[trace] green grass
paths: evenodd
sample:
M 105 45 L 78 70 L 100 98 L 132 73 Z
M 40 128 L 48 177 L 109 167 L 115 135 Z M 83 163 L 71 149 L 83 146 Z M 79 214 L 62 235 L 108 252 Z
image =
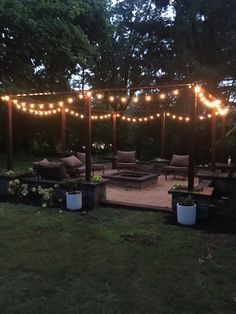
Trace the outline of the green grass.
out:
M 17 313 L 30 314 L 47 313 L 179 313 L 236 313 L 236 250 L 231 241 L 223 245 L 214 241 L 210 242 L 202 230 L 181 227 L 169 222 L 169 214 L 150 213 L 107 208 L 99 208 L 84 215 L 51 209 L 44 209 L 27 206 L 0 203 L 0 310 L 1 314 Z

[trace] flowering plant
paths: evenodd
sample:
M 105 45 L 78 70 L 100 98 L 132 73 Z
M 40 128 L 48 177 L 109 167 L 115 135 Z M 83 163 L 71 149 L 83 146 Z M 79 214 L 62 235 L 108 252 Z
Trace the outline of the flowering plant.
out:
M 8 190 L 8 191 L 11 195 L 20 196 L 25 196 L 29 193 L 28 188 L 28 184 L 24 184 L 18 179 L 14 179 L 16 180 L 9 181 Z
M 31 188 L 33 193 L 39 193 L 37 194 L 41 197 L 42 207 L 47 208 L 45 207 L 53 206 L 56 200 L 57 200 L 55 192 L 55 189 L 59 186 L 55 184 L 53 189 L 52 187 L 49 188 L 43 188 L 40 186 Z M 61 200 L 63 199 L 58 199 L 59 202 L 63 201 Z

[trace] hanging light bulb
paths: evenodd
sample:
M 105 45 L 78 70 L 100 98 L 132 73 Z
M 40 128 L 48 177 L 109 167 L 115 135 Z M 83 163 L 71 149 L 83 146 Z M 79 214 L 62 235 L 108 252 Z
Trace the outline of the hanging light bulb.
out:
M 162 93 L 161 95 L 160 93 L 160 99 L 165 99 L 166 98 L 166 94 Z
M 121 102 L 125 103 L 127 101 L 126 97 L 121 97 Z
M 67 99 L 68 103 L 73 103 L 73 98 L 69 98 Z
M 178 90 L 174 90 L 173 93 L 176 97 L 179 93 L 179 91 Z
M 196 93 L 197 94 L 201 92 L 201 87 L 197 85 L 194 87 L 195 94 Z
M 150 95 L 146 95 L 145 98 L 146 101 L 151 101 L 151 96 Z
M 115 99 L 114 96 L 110 96 L 109 99 L 112 103 Z
M 138 97 L 136 96 L 134 97 L 133 98 L 133 102 L 136 103 L 138 102 Z
M 103 95 L 101 94 L 97 94 L 97 97 L 100 101 L 102 99 Z

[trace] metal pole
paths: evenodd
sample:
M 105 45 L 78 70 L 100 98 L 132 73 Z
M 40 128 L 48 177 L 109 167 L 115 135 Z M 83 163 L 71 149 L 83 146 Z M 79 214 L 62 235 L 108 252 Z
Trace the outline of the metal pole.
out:
M 193 192 L 194 188 L 194 177 L 195 159 L 195 151 L 196 131 L 196 121 L 197 101 L 197 95 L 196 91 L 194 97 L 192 94 L 194 89 L 190 89 L 190 118 L 189 147 L 189 162 L 188 181 L 188 190 Z
M 117 118 L 116 113 L 113 113 L 112 118 L 112 147 L 113 153 L 112 166 L 114 170 L 115 168 L 115 160 L 117 153 Z
M 63 158 L 65 156 L 66 140 L 66 114 L 64 104 L 61 109 L 61 154 Z
M 12 123 L 13 117 L 13 113 L 12 102 L 10 99 L 8 102 L 8 118 L 7 116 L 8 126 L 7 143 L 7 170 L 13 170 L 13 121 Z
M 91 160 L 91 143 L 92 145 L 91 138 L 92 133 L 91 130 L 91 92 L 87 92 L 86 97 L 86 136 L 87 134 L 86 143 L 86 180 L 88 183 L 91 179 L 91 167 L 92 169 Z
M 216 115 L 215 110 L 216 109 L 212 108 L 212 112 L 211 129 L 211 166 L 212 172 L 215 172 L 216 154 Z
M 165 158 L 165 136 L 166 120 L 166 112 L 167 111 L 163 110 L 161 116 L 161 154 L 160 154 L 163 159 Z

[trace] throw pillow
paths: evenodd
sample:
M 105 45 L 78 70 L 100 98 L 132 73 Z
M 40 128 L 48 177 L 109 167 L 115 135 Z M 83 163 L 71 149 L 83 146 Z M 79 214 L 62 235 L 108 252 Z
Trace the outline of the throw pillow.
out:
M 83 165 L 83 162 L 79 159 L 73 155 L 71 155 L 71 156 L 63 158 L 61 158 L 61 160 L 65 166 L 66 167 L 77 168 Z

